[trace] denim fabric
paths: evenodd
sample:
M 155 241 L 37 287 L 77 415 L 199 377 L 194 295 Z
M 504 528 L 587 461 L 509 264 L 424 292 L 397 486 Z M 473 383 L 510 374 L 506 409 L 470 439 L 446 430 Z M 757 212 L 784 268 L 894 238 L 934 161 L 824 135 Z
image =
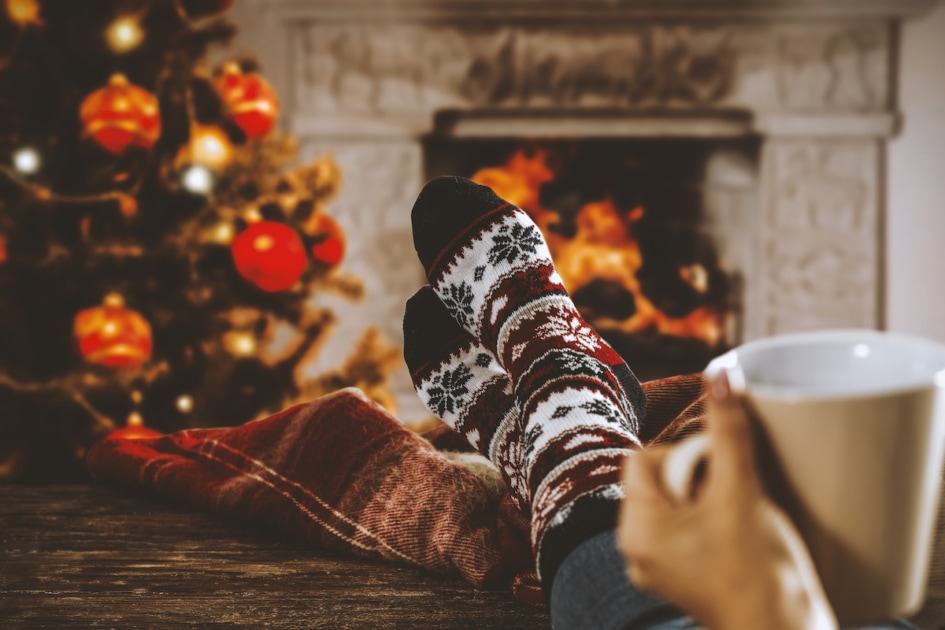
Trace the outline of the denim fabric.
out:
M 679 609 L 634 586 L 627 578 L 625 564 L 617 548 L 615 532 L 611 530 L 589 539 L 569 554 L 555 575 L 550 596 L 550 614 L 553 630 L 698 630 L 698 626 Z M 901 620 L 892 620 L 883 624 L 860 627 L 855 630 L 915 630 L 913 626 Z

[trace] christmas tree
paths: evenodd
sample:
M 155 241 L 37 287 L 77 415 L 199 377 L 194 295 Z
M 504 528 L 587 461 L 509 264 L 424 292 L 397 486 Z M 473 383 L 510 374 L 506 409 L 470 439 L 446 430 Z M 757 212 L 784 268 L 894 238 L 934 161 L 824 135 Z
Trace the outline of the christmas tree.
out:
M 340 271 L 346 236 L 325 207 L 340 186 L 340 171 L 328 155 L 290 171 L 294 142 L 274 131 L 280 100 L 251 59 L 237 59 L 212 69 L 206 59 L 209 46 L 226 44 L 236 30 L 224 17 L 233 0 L 5 0 L 0 19 L 0 441 L 0 480 L 83 480 L 85 449 L 128 422 L 125 432 L 143 432 L 142 423 L 162 432 L 197 426 L 234 426 L 280 409 L 304 397 L 355 385 L 385 402 L 386 373 L 400 354 L 369 329 L 342 368 L 306 382 L 299 369 L 317 352 L 335 317 L 329 309 L 312 307 L 309 297 L 317 291 L 335 291 L 353 299 L 360 298 L 360 283 Z

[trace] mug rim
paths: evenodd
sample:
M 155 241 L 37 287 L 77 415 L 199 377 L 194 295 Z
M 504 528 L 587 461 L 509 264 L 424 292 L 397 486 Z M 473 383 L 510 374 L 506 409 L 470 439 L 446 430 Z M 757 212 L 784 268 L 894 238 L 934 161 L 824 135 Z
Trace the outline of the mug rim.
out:
M 732 389 L 741 393 L 756 394 L 772 399 L 795 400 L 863 398 L 875 395 L 886 395 L 936 387 L 945 389 L 945 367 L 925 376 L 918 376 L 875 388 L 851 391 L 813 390 L 797 386 L 762 383 L 749 384 L 740 366 L 740 357 L 772 349 L 804 343 L 833 342 L 846 343 L 869 342 L 878 340 L 898 342 L 910 348 L 939 355 L 945 363 L 945 344 L 930 339 L 896 331 L 882 331 L 871 329 L 843 328 L 781 334 L 757 339 L 744 343 L 712 359 L 702 373 L 710 380 L 723 370 L 727 372 Z

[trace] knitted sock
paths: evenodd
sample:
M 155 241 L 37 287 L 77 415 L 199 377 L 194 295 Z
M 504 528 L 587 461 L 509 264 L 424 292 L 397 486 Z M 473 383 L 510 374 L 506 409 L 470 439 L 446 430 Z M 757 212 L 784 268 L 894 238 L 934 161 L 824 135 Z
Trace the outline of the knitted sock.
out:
M 528 515 L 527 491 L 521 458 L 521 429 L 510 380 L 493 355 L 455 322 L 443 304 L 428 285 L 419 290 L 407 301 L 403 323 L 405 360 L 417 393 L 428 410 L 459 433 L 499 469 L 518 508 Z
M 581 318 L 555 270 L 542 235 L 524 212 L 499 198 L 489 189 L 459 177 L 433 179 L 422 191 L 412 211 L 414 243 L 431 285 L 454 319 L 497 357 L 513 384 L 516 403 L 520 410 L 524 452 L 523 463 L 532 513 L 532 542 L 542 583 L 548 588 L 558 567 L 568 553 L 587 538 L 613 527 L 623 493 L 620 483 L 623 458 L 640 443 L 635 433 L 646 400 L 637 379 L 617 376 L 626 366 L 614 350 Z
M 596 358 L 607 364 L 638 418 L 645 417 L 646 395 L 638 380 L 622 358 L 578 314 L 553 266 L 549 252 L 540 232 L 525 212 L 500 198 L 489 188 L 459 177 L 440 177 L 427 184 L 416 201 L 412 216 L 415 247 L 433 288 L 458 324 L 469 332 L 487 348 L 495 349 L 497 340 L 488 338 L 490 330 L 497 331 L 496 320 L 519 306 L 521 301 L 509 302 L 510 296 L 502 297 L 496 280 L 508 279 L 505 288 L 524 294 L 564 297 L 576 318 L 570 325 L 576 326 L 581 335 L 595 340 L 599 344 Z M 537 265 L 547 276 L 545 286 L 527 285 L 542 281 L 541 276 L 512 276 L 514 270 Z M 491 326 L 480 331 L 487 295 L 495 295 L 496 312 L 491 314 Z M 489 247 L 488 253 L 475 250 Z M 516 281 L 526 284 L 518 287 Z

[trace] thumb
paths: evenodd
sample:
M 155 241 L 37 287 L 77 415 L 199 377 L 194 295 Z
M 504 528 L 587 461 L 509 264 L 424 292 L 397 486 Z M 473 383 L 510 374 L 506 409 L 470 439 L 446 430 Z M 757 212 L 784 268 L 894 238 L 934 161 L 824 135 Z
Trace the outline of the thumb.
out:
M 743 492 L 752 488 L 761 488 L 756 464 L 752 422 L 742 399 L 732 392 L 727 375 L 724 370 L 709 384 L 708 421 L 709 448 L 711 455 L 710 477 L 707 492 L 713 488 L 721 492 Z

